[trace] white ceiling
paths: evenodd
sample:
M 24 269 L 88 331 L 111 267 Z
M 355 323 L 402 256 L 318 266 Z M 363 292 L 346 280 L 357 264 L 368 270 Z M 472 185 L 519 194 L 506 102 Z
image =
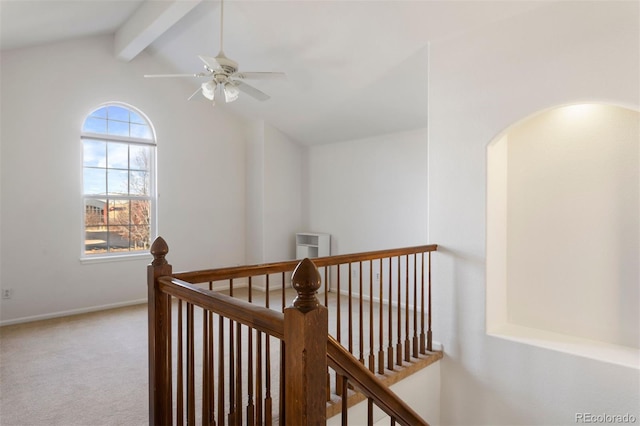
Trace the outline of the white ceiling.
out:
M 228 108 L 243 116 L 262 119 L 304 144 L 329 143 L 424 127 L 427 119 L 428 42 L 453 36 L 530 10 L 548 2 L 533 1 L 381 0 L 355 1 L 255 0 L 225 0 L 224 11 L 224 50 L 227 56 L 237 61 L 241 71 L 284 71 L 288 78 L 283 81 L 255 81 L 250 84 L 271 95 L 271 100 L 260 102 L 243 95 L 235 103 L 215 107 Z M 198 54 L 214 56 L 219 52 L 219 0 L 0 0 L 0 46 L 3 50 L 98 34 L 114 34 L 116 50 L 113 54 L 124 60 L 132 60 L 142 50 L 173 66 L 177 72 L 194 73 L 203 70 Z M 185 100 L 200 85 L 196 78 L 191 81 L 179 82 L 174 79 L 158 79 L 156 84 L 185 84 Z

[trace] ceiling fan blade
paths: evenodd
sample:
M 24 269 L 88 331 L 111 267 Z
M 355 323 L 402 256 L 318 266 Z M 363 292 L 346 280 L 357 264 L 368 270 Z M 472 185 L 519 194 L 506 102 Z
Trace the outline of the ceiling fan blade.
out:
M 191 100 L 195 97 L 200 94 L 202 94 L 202 88 L 200 87 L 186 100 Z
M 282 79 L 286 78 L 286 74 L 282 72 L 238 72 L 230 76 L 234 78 L 245 79 Z
M 205 77 L 210 75 L 207 73 L 192 73 L 190 74 L 147 74 L 143 76 L 146 78 L 156 78 L 175 77 Z
M 239 90 L 256 99 L 260 101 L 265 101 L 271 98 L 270 96 L 263 92 L 241 81 L 233 81 L 234 86 L 236 86 Z
M 216 58 L 210 56 L 202 55 L 198 55 L 201 61 L 211 69 L 214 69 L 221 68 L 221 65 Z

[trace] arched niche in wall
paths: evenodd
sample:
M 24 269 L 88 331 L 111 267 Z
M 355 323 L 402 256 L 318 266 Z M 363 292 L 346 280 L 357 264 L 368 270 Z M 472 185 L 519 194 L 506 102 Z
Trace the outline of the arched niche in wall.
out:
M 638 367 L 640 340 L 639 317 L 640 285 L 639 260 L 640 172 L 640 113 L 618 106 L 595 104 L 580 104 L 558 107 L 538 113 L 512 126 L 487 147 L 487 299 L 486 322 L 488 334 L 620 364 Z

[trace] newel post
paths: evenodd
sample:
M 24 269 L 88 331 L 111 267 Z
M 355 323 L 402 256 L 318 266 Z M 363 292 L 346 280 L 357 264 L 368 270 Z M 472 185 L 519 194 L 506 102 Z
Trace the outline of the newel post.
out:
M 293 288 L 299 293 L 292 305 L 284 309 L 285 371 L 285 406 L 286 424 L 305 426 L 312 425 L 326 424 L 326 392 L 328 319 L 327 308 L 320 304 L 315 295 L 321 284 L 321 277 L 314 263 L 307 258 L 298 264 L 292 275 Z
M 150 251 L 154 259 L 147 269 L 148 289 L 148 305 L 149 379 L 149 425 L 160 425 L 171 424 L 172 411 L 171 390 L 171 315 L 170 296 L 159 291 L 159 285 L 158 278 L 164 276 L 171 276 L 173 267 L 164 259 L 169 250 L 166 242 L 162 237 L 158 237 L 152 245 Z

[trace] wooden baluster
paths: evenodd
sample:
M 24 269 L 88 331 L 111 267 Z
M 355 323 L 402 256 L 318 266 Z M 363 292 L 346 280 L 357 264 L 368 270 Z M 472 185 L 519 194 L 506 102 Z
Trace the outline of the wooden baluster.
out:
M 409 298 L 410 294 L 410 288 L 409 283 L 410 279 L 409 272 L 409 255 L 406 255 L 405 260 L 405 304 L 404 308 L 405 312 L 405 329 L 404 352 L 404 357 L 405 361 L 410 362 L 410 331 L 409 327 L 410 321 L 409 322 L 410 312 L 410 302 Z
M 370 260 L 369 263 L 369 327 L 369 358 L 368 362 L 370 371 L 375 373 L 375 366 L 374 343 L 374 328 L 373 287 L 374 276 L 373 275 L 373 260 Z
M 271 381 L 271 365 L 270 336 L 265 334 L 265 388 L 266 386 L 264 403 L 265 405 L 265 425 L 271 426 L 273 418 L 272 413 Z M 269 292 L 269 275 L 266 275 L 266 292 L 265 305 L 268 309 L 270 307 Z
M 417 280 L 418 282 L 417 273 L 417 254 L 414 253 L 414 261 L 413 284 L 414 293 L 413 302 L 414 307 L 413 320 L 413 335 L 412 350 L 413 348 L 412 355 L 414 358 L 418 358 L 418 330 L 417 323 L 418 311 Z
M 263 395 L 262 391 L 263 389 L 262 372 L 263 374 L 262 363 L 263 359 L 262 352 L 262 332 L 258 331 L 256 333 L 256 403 L 256 425 L 263 425 Z
M 211 420 L 209 416 L 210 409 L 209 404 L 210 391 L 209 386 L 209 367 L 208 363 L 209 357 L 208 351 L 209 347 L 208 340 L 208 320 L 209 312 L 203 309 L 203 328 L 202 330 L 203 334 L 202 351 L 203 349 L 202 364 L 202 414 L 203 424 L 210 424 Z
M 194 305 L 188 302 L 186 306 L 187 314 L 187 423 L 190 425 L 195 425 L 195 413 L 195 369 L 194 326 Z
M 218 425 L 221 426 L 225 425 L 225 368 L 224 333 L 224 319 L 222 316 L 218 316 L 218 410 L 217 414 Z
M 337 288 L 336 307 L 337 323 L 336 336 L 336 340 L 340 343 L 342 343 L 341 338 L 341 274 L 341 270 L 340 265 L 337 265 Z
M 172 275 L 172 268 L 165 258 L 169 251 L 168 245 L 162 237 L 157 237 L 151 247 L 150 252 L 154 259 L 147 269 L 148 295 L 148 334 L 149 348 L 148 352 L 149 362 L 149 424 L 172 424 L 172 382 L 171 317 L 171 297 L 160 291 L 158 278 Z
M 349 274 L 348 283 L 348 320 L 347 324 L 348 328 L 348 351 L 353 354 L 354 353 L 353 348 L 353 309 L 352 302 L 353 298 L 352 283 L 352 276 L 353 274 L 352 269 L 352 265 L 350 262 L 348 265 Z
M 176 405 L 176 415 L 177 425 L 181 426 L 184 422 L 184 404 L 183 371 L 183 323 L 182 300 L 178 299 L 177 326 L 177 374 L 176 397 L 177 398 Z
M 269 274 L 265 275 L 265 307 L 269 308 L 270 306 L 270 285 Z
M 285 305 L 286 301 L 285 290 L 286 292 L 285 281 L 285 273 L 283 270 L 282 275 L 282 287 L 281 300 L 282 312 L 284 312 Z
M 209 316 L 208 329 L 209 333 L 208 342 L 208 365 L 209 395 L 209 416 L 210 424 L 215 425 L 215 392 L 214 385 L 215 381 L 214 352 L 214 313 L 209 311 Z
M 246 411 L 247 421 L 247 425 L 252 426 L 255 424 L 254 390 L 254 385 L 253 381 L 254 377 L 254 366 L 253 341 L 254 329 L 248 328 L 247 352 L 248 356 L 247 365 L 248 372 L 247 373 L 247 386 L 248 398 Z M 252 277 L 248 277 L 248 302 L 252 304 Z
M 420 354 L 426 354 L 426 346 L 425 331 L 425 314 L 426 316 L 425 307 L 425 283 L 424 278 L 425 272 L 424 261 L 425 263 L 424 251 L 421 255 L 421 316 L 420 320 L 421 322 L 420 345 Z
M 363 280 L 362 267 L 362 263 L 360 260 L 359 265 L 359 361 L 364 364 L 364 317 L 363 319 L 364 311 L 363 300 L 364 296 L 363 291 Z
M 327 266 L 325 267 L 324 268 L 324 306 L 328 308 L 328 302 L 329 282 L 328 277 L 329 273 L 328 272 L 330 268 L 331 267 Z
M 330 266 L 326 266 L 324 269 L 324 306 L 328 308 L 328 304 L 329 282 L 328 278 L 330 275 Z M 331 400 L 331 378 L 330 374 L 329 369 L 327 369 L 326 378 L 326 400 L 329 401 Z
M 392 276 L 392 259 L 393 258 L 389 257 L 389 280 L 388 287 L 389 291 L 388 296 L 388 336 L 387 359 L 387 367 L 390 371 L 394 369 L 393 344 L 393 320 L 392 322 L 393 310 L 392 295 L 393 291 Z
M 379 261 L 379 283 L 378 281 L 379 289 L 379 340 L 378 363 L 378 374 L 384 374 L 384 331 L 383 327 L 384 319 L 384 308 L 383 287 L 384 289 L 383 280 L 383 260 L 382 257 Z
M 337 287 L 336 310 L 337 319 L 336 340 L 340 343 L 342 343 L 341 338 L 341 328 L 342 324 L 341 319 L 341 265 L 337 265 Z M 336 383 L 336 394 L 340 396 L 342 395 L 342 376 L 336 373 L 335 377 Z
M 292 305 L 284 310 L 284 338 L 286 346 L 286 397 L 285 410 L 287 424 L 297 425 L 322 424 L 326 423 L 326 406 L 323 386 L 326 379 L 327 361 L 328 309 L 320 304 L 316 296 L 321 284 L 320 274 L 311 260 L 305 259 L 298 264 L 292 275 L 292 283 L 297 295 Z
M 286 422 L 285 397 L 285 384 L 286 380 L 285 367 L 285 346 L 284 341 L 280 341 L 280 368 L 279 374 L 280 378 L 279 389 L 279 422 L 284 425 Z M 281 311 L 284 312 L 286 300 L 285 299 L 285 274 L 286 273 L 282 272 L 282 282 L 281 305 Z
M 229 334 L 229 355 L 228 378 L 229 385 L 228 400 L 229 407 L 228 420 L 228 425 L 235 425 L 236 414 L 235 387 L 235 377 L 236 373 L 235 368 L 235 347 L 234 343 L 235 339 L 234 326 L 234 321 L 229 320 L 229 328 L 228 326 Z
M 401 317 L 402 309 L 401 269 L 401 258 L 400 254 L 397 258 L 397 324 L 397 333 L 396 356 L 396 364 L 401 367 L 402 363 L 402 357 L 403 353 L 402 348 L 402 321 Z
M 344 378 L 342 385 L 341 409 L 342 414 L 341 415 L 341 426 L 348 426 L 348 382 L 347 378 Z
M 427 300 L 428 306 L 428 320 L 427 343 L 427 351 L 433 351 L 432 344 L 432 328 L 431 330 L 432 322 L 432 313 L 431 290 L 431 252 L 428 252 L 428 296 Z
M 367 426 L 373 426 L 373 401 L 371 398 L 367 398 Z
M 279 420 L 281 424 L 285 425 L 287 420 L 286 417 L 286 398 L 285 394 L 286 386 L 286 372 L 285 343 L 282 339 L 280 342 L 280 372 L 279 395 Z
M 235 409 L 235 424 L 239 426 L 242 424 L 243 417 L 242 412 L 242 364 L 242 323 L 236 323 L 236 364 L 235 399 L 236 408 Z

